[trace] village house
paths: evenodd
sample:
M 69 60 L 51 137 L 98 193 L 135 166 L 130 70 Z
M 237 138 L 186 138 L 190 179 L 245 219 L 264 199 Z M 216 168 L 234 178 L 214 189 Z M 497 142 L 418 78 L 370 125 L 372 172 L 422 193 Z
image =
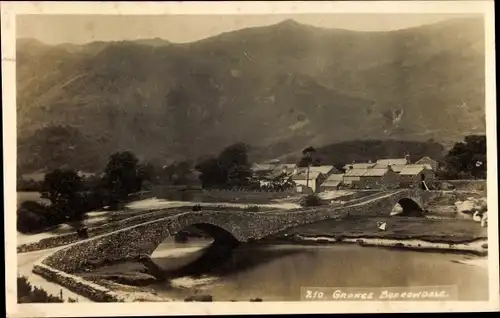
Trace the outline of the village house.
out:
M 344 174 L 343 183 L 347 187 L 359 189 L 394 189 L 399 187 L 399 183 L 398 174 L 392 170 L 390 166 L 383 168 L 350 169 Z
M 390 166 L 384 168 L 371 168 L 367 169 L 365 173 L 360 177 L 359 186 L 362 189 L 395 189 L 399 187 L 399 178 L 397 173 L 392 170 Z
M 406 155 L 405 158 L 386 159 L 382 159 L 378 160 L 373 168 L 379 168 L 383 169 L 389 166 L 394 167 L 401 167 L 410 164 L 410 159 L 409 155 Z
M 422 181 L 428 186 L 432 184 L 435 180 L 435 173 L 429 165 L 407 165 L 399 174 L 400 187 L 413 188 L 422 186 Z
M 354 163 L 344 165 L 343 167 L 344 171 L 346 171 L 352 169 L 366 169 L 371 168 L 375 166 L 375 163 L 367 162 L 369 163 L 356 163 L 352 162 Z
M 361 177 L 369 168 L 351 168 L 345 172 L 343 179 L 343 185 L 349 188 L 359 188 L 360 179 Z
M 343 181 L 344 175 L 345 174 L 330 174 L 326 179 L 320 186 L 320 191 L 328 191 L 335 190 L 339 189 Z
M 253 164 L 251 168 L 254 177 L 260 180 L 272 180 L 283 175 L 290 176 L 296 172 L 297 166 L 296 164 L 282 164 L 274 162 L 273 163 L 269 163 Z
M 311 192 L 317 192 L 319 189 L 319 185 L 327 178 L 319 172 L 315 171 L 310 171 L 308 175 L 307 172 L 305 172 L 292 175 L 292 180 L 296 185 L 297 192 L 305 192 L 304 189 L 308 187 L 313 191 Z
M 432 168 L 429 168 L 435 172 L 438 171 L 439 165 L 438 161 L 426 156 L 415 162 L 415 164 L 419 164 L 428 165 Z
M 309 172 L 316 172 L 320 173 L 326 177 L 332 174 L 337 174 L 341 172 L 332 165 L 322 165 L 320 166 L 310 166 L 309 168 Z M 297 174 L 307 173 L 307 167 L 299 167 L 301 168 L 297 168 L 296 173 Z

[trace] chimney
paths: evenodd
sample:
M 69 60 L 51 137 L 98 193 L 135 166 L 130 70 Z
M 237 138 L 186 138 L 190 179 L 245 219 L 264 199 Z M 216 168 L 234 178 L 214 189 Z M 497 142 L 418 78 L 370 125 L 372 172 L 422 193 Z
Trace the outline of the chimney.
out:
M 368 163 L 371 164 L 372 162 L 372 160 L 368 160 Z

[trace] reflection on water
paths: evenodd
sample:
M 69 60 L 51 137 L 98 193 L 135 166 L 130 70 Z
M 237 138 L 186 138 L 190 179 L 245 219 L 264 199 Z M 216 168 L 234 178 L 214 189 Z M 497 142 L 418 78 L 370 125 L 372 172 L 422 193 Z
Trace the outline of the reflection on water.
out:
M 185 243 L 175 243 L 171 240 L 164 242 L 153 255 L 153 261 L 168 271 L 168 275 L 174 286 L 185 287 L 174 290 L 168 290 L 160 285 L 155 287 L 159 293 L 176 297 L 185 297 L 190 296 L 202 290 L 206 294 L 211 294 L 216 301 L 245 300 L 252 298 L 261 298 L 268 301 L 278 301 L 283 300 L 296 301 L 300 299 L 300 286 L 332 287 L 381 287 L 458 285 L 459 300 L 486 300 L 488 295 L 488 275 L 486 269 L 457 262 L 455 261 L 466 257 L 453 254 L 406 251 L 351 245 L 329 245 L 317 246 L 244 244 L 231 251 L 217 252 L 215 258 L 206 255 L 213 254 L 210 241 L 199 239 Z

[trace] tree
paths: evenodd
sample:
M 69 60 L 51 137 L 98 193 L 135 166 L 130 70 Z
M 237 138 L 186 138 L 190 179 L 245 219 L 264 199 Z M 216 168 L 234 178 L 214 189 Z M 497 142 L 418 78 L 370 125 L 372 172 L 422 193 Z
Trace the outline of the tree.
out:
M 252 176 L 251 170 L 247 167 L 243 165 L 232 165 L 229 169 L 227 173 L 227 184 L 231 186 L 245 186 L 249 184 Z
M 252 174 L 248 157 L 248 146 L 243 143 L 236 143 L 224 149 L 217 158 L 212 157 L 204 160 L 195 166 L 195 169 L 201 173 L 200 178 L 203 187 L 218 186 L 228 185 L 237 186 L 247 185 Z
M 185 160 L 178 163 L 174 163 L 174 168 L 173 170 L 174 172 L 172 176 L 172 180 L 174 185 L 184 185 L 188 183 L 188 179 L 191 172 L 192 167 L 192 163 L 188 160 Z
M 307 167 L 313 164 L 314 162 L 314 156 L 316 152 L 316 150 L 314 147 L 310 146 L 309 146 L 302 151 L 303 156 L 299 162 L 298 165 L 300 167 Z
M 465 137 L 463 142 L 456 143 L 452 149 L 448 153 L 445 158 L 445 173 L 448 178 L 471 178 L 469 177 L 485 179 L 486 177 L 486 135 L 470 135 Z
M 219 155 L 218 160 L 221 166 L 227 170 L 231 167 L 236 165 L 237 166 L 245 166 L 249 167 L 248 152 L 248 146 L 243 143 L 236 143 L 225 148 Z
M 110 156 L 109 161 L 105 169 L 103 178 L 106 188 L 109 190 L 113 200 L 123 200 L 131 193 L 141 190 L 142 181 L 139 170 L 139 161 L 133 153 L 129 151 L 118 152 Z
M 248 152 L 249 146 L 243 143 L 237 143 L 232 145 L 225 148 L 220 154 L 217 160 L 224 176 L 227 184 L 234 186 L 240 185 L 244 185 L 248 184 L 249 179 L 252 174 L 248 157 Z
M 212 157 L 213 158 L 208 158 L 202 161 L 198 164 L 194 168 L 200 172 L 200 180 L 202 184 L 202 187 L 206 187 L 219 186 L 225 183 L 225 176 L 224 172 L 217 159 Z
M 42 187 L 41 197 L 51 201 L 51 206 L 47 213 L 46 217 L 49 224 L 55 224 L 63 220 L 76 222 L 72 225 L 76 228 L 81 227 L 81 222 L 85 211 L 82 207 L 82 199 L 81 192 L 84 188 L 84 184 L 82 178 L 74 170 L 67 170 L 55 169 L 55 170 L 45 175 Z
M 159 180 L 159 173 L 157 168 L 154 164 L 147 162 L 148 163 L 143 163 L 138 165 L 138 175 L 141 180 L 150 182 L 154 184 L 155 183 Z
M 309 182 L 310 166 L 314 164 L 315 162 L 314 154 L 316 153 L 316 149 L 314 147 L 310 146 L 309 146 L 302 151 L 303 156 L 301 160 L 298 165 L 300 167 L 307 167 L 306 186 L 307 187 L 309 187 Z
M 41 197 L 50 200 L 53 206 L 62 207 L 68 206 L 71 203 L 76 201 L 79 193 L 83 188 L 83 180 L 74 170 L 65 170 L 57 169 L 45 175 L 42 187 Z

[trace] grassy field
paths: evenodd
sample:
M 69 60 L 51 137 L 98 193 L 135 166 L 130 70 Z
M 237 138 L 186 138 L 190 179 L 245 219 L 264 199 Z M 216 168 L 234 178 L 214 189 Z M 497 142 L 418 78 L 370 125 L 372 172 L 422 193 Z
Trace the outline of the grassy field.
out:
M 430 219 L 418 217 L 393 216 L 391 217 L 361 218 L 351 218 L 341 221 L 329 220 L 298 227 L 291 229 L 286 232 L 289 236 L 295 234 L 305 236 L 325 236 L 361 237 L 365 237 L 395 239 L 418 239 L 433 242 L 449 242 L 460 243 L 482 238 L 487 238 L 487 228 L 482 228 L 479 223 L 474 222 L 470 220 L 456 219 Z M 377 222 L 386 222 L 387 226 L 386 231 L 379 230 L 377 226 Z

